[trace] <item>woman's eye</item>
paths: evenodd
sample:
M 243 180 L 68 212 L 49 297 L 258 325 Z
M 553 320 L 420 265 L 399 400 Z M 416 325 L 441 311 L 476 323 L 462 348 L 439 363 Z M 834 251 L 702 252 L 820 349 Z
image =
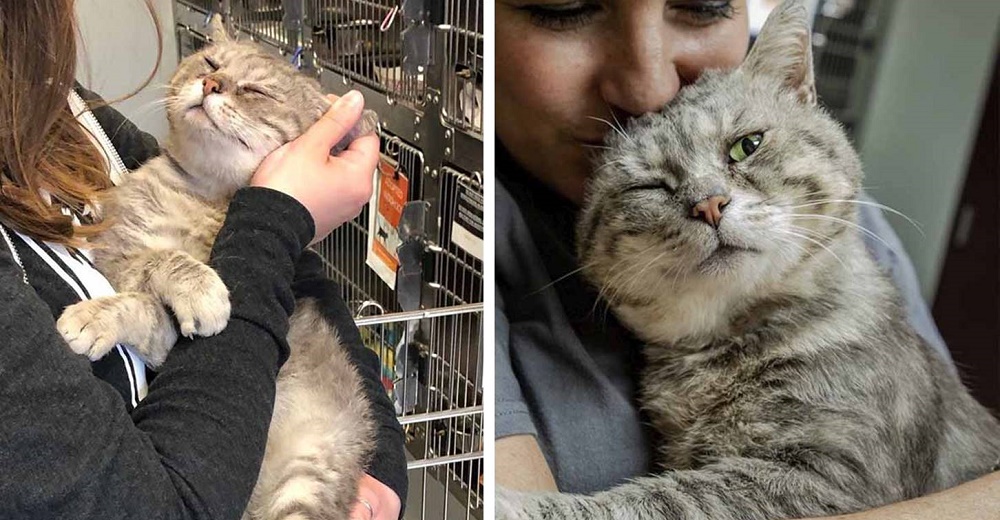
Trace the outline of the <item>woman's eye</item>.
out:
M 753 133 L 742 137 L 735 142 L 730 149 L 729 154 L 730 163 L 740 162 L 744 160 L 755 152 L 761 143 L 763 135 L 760 133 Z
M 526 5 L 519 8 L 528 13 L 533 24 L 550 30 L 559 31 L 571 30 L 584 26 L 601 11 L 601 7 L 598 3 L 590 2 L 571 2 L 563 4 L 546 4 Z
M 704 25 L 709 25 L 722 19 L 730 19 L 734 17 L 736 10 L 732 0 L 679 0 L 675 2 L 670 2 L 670 7 L 673 9 L 687 22 L 697 26 Z
M 219 70 L 220 67 L 218 63 L 211 58 L 207 56 L 204 57 L 205 61 L 212 70 L 215 71 Z

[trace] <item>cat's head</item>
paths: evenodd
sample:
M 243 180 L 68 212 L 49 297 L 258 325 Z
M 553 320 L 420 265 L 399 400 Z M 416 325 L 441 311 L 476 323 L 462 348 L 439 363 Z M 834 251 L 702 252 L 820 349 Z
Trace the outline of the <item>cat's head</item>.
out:
M 614 305 L 623 301 L 646 302 L 690 291 L 731 291 L 747 293 L 805 267 L 814 256 L 826 254 L 824 247 L 853 226 L 856 205 L 841 202 L 857 196 L 862 174 L 859 161 L 841 127 L 817 105 L 813 76 L 809 26 L 806 11 L 799 1 L 786 1 L 772 13 L 744 64 L 732 71 L 707 71 L 693 84 L 686 87 L 662 111 L 632 120 L 622 133 L 610 132 L 589 186 L 577 233 L 580 262 L 589 278 L 604 288 Z
M 220 17 L 216 14 L 211 21 L 211 44 L 182 60 L 170 82 L 166 109 L 170 126 L 169 149 L 188 168 L 221 176 L 237 186 L 245 184 L 262 160 L 271 152 L 283 144 L 299 136 L 330 108 L 330 102 L 324 95 L 317 81 L 301 73 L 287 60 L 269 53 L 255 43 L 235 40 L 227 34 Z M 375 130 L 377 119 L 372 111 L 366 111 L 364 117 L 349 137 Z M 200 164 L 204 162 L 217 162 L 222 164 Z M 335 150 L 346 144 L 342 142 Z

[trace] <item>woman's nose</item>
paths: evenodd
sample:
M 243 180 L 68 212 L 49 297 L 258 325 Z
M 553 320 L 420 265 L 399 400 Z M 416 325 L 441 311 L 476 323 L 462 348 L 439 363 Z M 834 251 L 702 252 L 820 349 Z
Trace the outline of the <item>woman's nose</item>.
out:
M 600 87 L 602 97 L 611 107 L 634 116 L 662 109 L 677 93 L 681 85 L 681 80 L 674 62 L 670 36 L 662 26 L 643 25 L 630 28 L 613 45 L 613 51 L 606 55 Z

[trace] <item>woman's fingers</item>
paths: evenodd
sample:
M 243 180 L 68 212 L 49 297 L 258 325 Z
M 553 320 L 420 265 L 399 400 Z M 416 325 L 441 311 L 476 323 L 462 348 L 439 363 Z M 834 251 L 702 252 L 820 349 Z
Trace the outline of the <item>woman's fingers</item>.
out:
M 401 504 L 398 496 L 389 488 L 369 475 L 364 474 L 358 484 L 358 498 L 352 511 L 350 520 L 397 520 L 400 514 Z
M 365 136 L 355 141 L 345 152 L 333 158 L 329 154 L 330 148 L 346 135 L 360 118 L 364 103 L 358 92 L 352 92 L 337 100 L 324 116 L 297 139 L 275 151 L 263 161 L 251 179 L 250 185 L 267 187 L 288 194 L 300 202 L 312 216 L 316 229 L 314 242 L 322 239 L 334 228 L 355 217 L 369 198 L 372 190 L 372 176 L 378 161 L 378 138 L 372 135 Z
M 352 91 L 336 100 L 327 112 L 303 134 L 299 138 L 301 145 L 310 149 L 322 150 L 324 154 L 328 154 L 330 149 L 342 140 L 350 131 L 360 119 L 364 104 L 362 95 L 356 91 Z
M 360 172 L 367 170 L 368 173 L 372 173 L 378 164 L 379 152 L 379 138 L 373 134 L 367 134 L 356 139 L 351 143 L 347 149 L 340 153 L 337 157 L 341 159 L 356 163 L 365 167 Z

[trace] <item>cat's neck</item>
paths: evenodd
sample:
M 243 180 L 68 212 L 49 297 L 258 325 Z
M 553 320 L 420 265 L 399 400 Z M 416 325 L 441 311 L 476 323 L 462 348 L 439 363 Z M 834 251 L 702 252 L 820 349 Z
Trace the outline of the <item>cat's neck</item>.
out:
M 162 151 L 164 157 L 170 164 L 172 169 L 177 175 L 176 181 L 182 184 L 192 193 L 210 202 L 227 201 L 232 198 L 236 190 L 248 184 L 249 179 L 257 165 L 238 155 L 223 153 L 218 149 L 211 151 L 210 146 L 199 144 L 190 144 L 182 140 L 170 139 Z
M 850 235 L 831 245 L 830 250 L 817 254 L 779 280 L 766 285 L 742 284 L 726 279 L 700 280 L 659 288 L 660 297 L 637 304 L 615 305 L 615 313 L 653 347 L 663 346 L 679 354 L 681 350 L 695 351 L 718 342 L 741 342 L 748 337 L 760 337 L 765 330 L 771 333 L 791 333 L 795 327 L 814 319 L 831 319 L 841 310 L 873 305 L 885 298 L 886 286 L 860 240 Z

